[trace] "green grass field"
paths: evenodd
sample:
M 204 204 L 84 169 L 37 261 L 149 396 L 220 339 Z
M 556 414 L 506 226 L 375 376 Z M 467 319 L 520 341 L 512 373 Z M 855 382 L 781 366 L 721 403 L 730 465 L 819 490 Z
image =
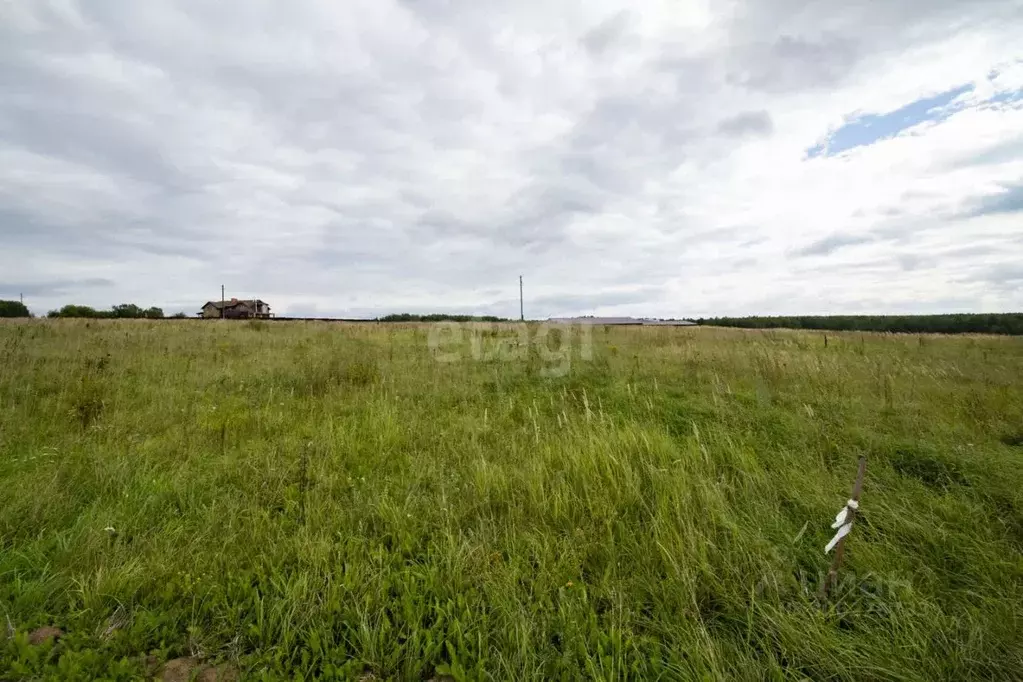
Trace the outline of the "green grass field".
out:
M 827 334 L 705 328 L 595 328 L 589 360 L 573 345 L 569 365 L 538 345 L 514 347 L 515 325 L 481 334 L 475 360 L 470 342 L 431 350 L 440 333 L 429 325 L 35 320 L 0 325 L 0 679 L 139 679 L 158 661 L 193 655 L 252 679 L 426 679 L 903 680 L 1020 679 L 1023 660 L 1023 338 Z M 869 458 L 860 516 L 847 544 L 840 584 L 826 603 L 817 597 L 833 517 L 847 499 L 860 455 Z M 41 626 L 58 626 L 66 634 L 56 643 L 29 645 L 28 633 Z

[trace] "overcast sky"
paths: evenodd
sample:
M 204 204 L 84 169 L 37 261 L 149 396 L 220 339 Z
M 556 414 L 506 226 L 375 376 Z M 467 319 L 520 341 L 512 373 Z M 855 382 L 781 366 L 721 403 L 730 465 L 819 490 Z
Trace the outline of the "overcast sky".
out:
M 72 302 L 104 307 L 127 301 L 193 314 L 225 284 L 228 296 L 263 298 L 279 315 L 368 316 L 390 312 L 456 311 L 518 316 L 518 275 L 524 275 L 527 317 L 582 314 L 677 316 L 810 313 L 1003 311 L 1023 309 L 1023 4 L 1017 0 L 707 0 L 619 1 L 361 0 L 254 1 L 4 0 L 0 3 L 0 298 L 23 296 L 36 314 Z

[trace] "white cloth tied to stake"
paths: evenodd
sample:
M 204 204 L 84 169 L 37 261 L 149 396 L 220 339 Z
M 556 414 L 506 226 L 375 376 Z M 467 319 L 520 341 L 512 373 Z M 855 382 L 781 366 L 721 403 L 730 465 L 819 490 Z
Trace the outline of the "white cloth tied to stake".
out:
M 835 535 L 825 548 L 825 554 L 829 553 L 838 543 L 841 539 L 848 535 L 852 527 L 852 521 L 850 518 L 850 510 L 858 510 L 859 506 L 857 500 L 850 499 L 836 516 L 831 528 L 838 530 Z

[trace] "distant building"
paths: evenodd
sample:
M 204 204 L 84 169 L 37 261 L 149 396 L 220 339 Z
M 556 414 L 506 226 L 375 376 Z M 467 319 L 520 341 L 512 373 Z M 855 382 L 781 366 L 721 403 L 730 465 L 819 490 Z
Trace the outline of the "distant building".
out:
M 583 324 L 629 326 L 696 326 L 695 322 L 687 320 L 639 318 L 627 317 L 604 317 L 585 316 L 569 318 L 550 318 L 548 321 L 563 324 Z
M 681 320 L 669 319 L 665 320 L 657 319 L 644 319 L 641 323 L 645 326 L 697 326 L 696 322 L 689 320 Z
M 202 308 L 199 316 L 205 318 L 222 318 L 234 319 L 257 318 L 267 318 L 272 317 L 269 305 L 260 299 L 250 300 L 242 300 L 233 298 L 226 301 L 209 301 Z

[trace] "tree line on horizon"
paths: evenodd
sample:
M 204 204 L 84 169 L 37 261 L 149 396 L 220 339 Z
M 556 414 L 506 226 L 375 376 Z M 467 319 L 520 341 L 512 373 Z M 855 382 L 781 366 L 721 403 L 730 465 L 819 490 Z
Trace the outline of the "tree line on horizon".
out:
M 964 314 L 908 315 L 844 315 L 822 316 L 763 316 L 700 318 L 696 321 L 701 325 L 757 329 L 783 328 L 831 331 L 863 331 L 905 333 L 927 333 L 950 334 L 974 333 L 1008 335 L 1023 335 L 1023 313 L 969 313 Z
M 166 317 L 162 309 L 155 306 L 145 308 L 132 303 L 126 303 L 113 306 L 109 309 L 96 309 L 89 306 L 73 304 L 66 305 L 59 309 L 48 311 L 46 318 L 85 318 L 108 319 L 162 319 Z M 0 300 L 0 318 L 33 317 L 32 313 L 21 301 L 7 300 Z M 186 318 L 185 313 L 178 313 L 170 317 L 177 318 Z
M 47 313 L 46 318 L 127 319 L 162 319 L 166 317 L 162 309 L 158 307 L 143 308 L 136 304 L 126 303 L 113 306 L 109 309 L 96 309 L 86 305 L 69 304 Z M 402 313 L 387 315 L 376 319 L 382 322 L 435 322 L 444 321 L 467 322 L 477 321 L 490 322 L 505 322 L 509 319 L 487 315 L 482 316 L 449 314 L 419 314 Z M 0 300 L 0 317 L 34 317 L 29 309 L 20 301 Z M 176 319 L 185 319 L 189 317 L 182 311 L 169 317 Z
M 165 317 L 163 310 L 156 306 L 143 308 L 131 302 L 112 306 L 109 310 L 98 310 L 88 306 L 71 304 L 64 306 L 58 310 L 52 310 L 47 313 L 47 318 L 94 318 L 117 319 L 161 319 Z
M 951 334 L 974 333 L 1008 335 L 1023 335 L 1023 313 L 964 313 L 960 314 L 914 315 L 841 315 L 819 316 L 760 316 L 699 318 L 695 320 L 699 325 L 757 329 L 773 329 L 780 328 L 834 331 L 862 331 L 904 333 L 932 333 Z M 155 306 L 146 308 L 130 303 L 113 306 L 107 310 L 72 304 L 48 312 L 46 318 L 143 319 L 162 319 L 166 317 L 162 309 Z M 513 320 L 492 315 L 426 314 L 398 313 L 376 318 L 381 322 L 508 322 Z M 33 317 L 32 312 L 19 300 L 0 300 L 0 318 Z M 189 318 L 184 312 L 169 316 L 178 319 Z
M 0 300 L 0 318 L 32 317 L 29 310 L 21 301 L 11 300 Z

